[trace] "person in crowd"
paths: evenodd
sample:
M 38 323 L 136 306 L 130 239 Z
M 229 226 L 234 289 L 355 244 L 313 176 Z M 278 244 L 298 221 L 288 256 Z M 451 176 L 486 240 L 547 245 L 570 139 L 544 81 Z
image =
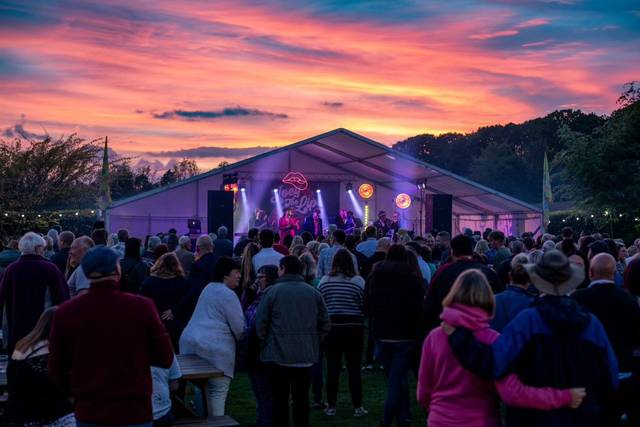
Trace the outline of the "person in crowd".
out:
M 344 353 L 349 380 L 349 386 L 355 417 L 365 416 L 367 412 L 362 406 L 362 384 L 360 366 L 363 349 L 363 330 L 364 314 L 363 309 L 364 289 L 365 281 L 356 273 L 351 254 L 345 249 L 340 249 L 334 256 L 331 271 L 321 279 L 318 289 L 323 297 L 331 322 L 331 328 L 325 342 L 325 351 L 327 359 L 327 394 L 328 406 L 325 411 L 326 416 L 335 416 L 340 371 L 342 367 L 342 358 Z
M 619 409 L 619 415 L 626 413 L 629 426 L 640 426 L 640 409 L 638 405 L 640 397 L 640 367 L 634 357 L 634 349 L 640 347 L 640 307 L 636 299 L 625 290 L 615 284 L 616 261 L 609 253 L 599 253 L 593 257 L 590 264 L 589 275 L 591 281 L 588 288 L 576 291 L 571 296 L 581 305 L 587 309 L 600 320 L 608 336 L 617 359 L 621 378 L 618 396 L 614 401 Z
M 48 231 L 46 236 L 51 238 L 52 240 L 52 251 L 57 253 L 60 249 L 59 240 L 59 233 L 58 229 L 54 228 L 53 228 L 49 230 Z
M 116 244 L 113 248 L 118 253 L 124 256 L 124 255 L 126 251 L 126 242 L 128 241 L 129 237 L 129 233 L 127 229 L 120 229 L 117 233 L 117 240 L 118 240 Z
M 423 287 L 423 291 L 424 289 L 425 293 L 428 287 L 428 282 L 424 278 L 418 262 L 418 258 L 416 254 L 409 246 L 403 245 L 407 250 L 407 262 L 410 267 L 414 273 L 419 279 Z
M 433 258 L 441 264 L 445 264 L 448 260 L 450 256 L 451 240 L 451 234 L 446 231 L 441 231 L 437 233 L 435 241 L 436 243 L 436 251 Z
M 284 243 L 282 240 L 279 233 L 274 233 L 273 242 L 274 242 L 272 246 L 275 251 L 285 256 L 289 255 L 289 248 L 286 244 L 286 240 Z
M 162 243 L 155 247 L 153 254 L 153 258 L 154 262 L 161 256 L 164 254 L 169 252 L 169 249 L 167 245 L 163 243 Z
M 556 245 L 554 241 L 552 240 L 546 240 L 548 241 L 544 241 L 542 245 L 542 252 L 543 254 L 551 250 L 554 250 Z
M 233 242 L 229 238 L 229 232 L 227 226 L 220 226 L 217 231 L 218 236 L 215 242 L 214 255 L 219 257 L 223 256 L 232 257 L 233 255 Z
M 504 260 L 498 265 L 494 265 L 494 269 L 497 275 L 500 282 L 501 287 L 506 287 L 510 283 L 509 274 L 511 267 L 511 262 L 514 256 L 525 252 L 525 248 L 523 242 L 519 240 L 512 240 L 509 245 L 509 247 L 511 254 L 508 258 Z M 571 253 L 575 252 L 575 249 L 571 252 Z
M 259 230 L 256 228 L 249 228 L 248 232 L 246 237 L 242 237 L 236 245 L 234 249 L 234 256 L 239 257 L 244 253 L 245 246 L 252 242 L 257 244 L 258 240 L 258 236 Z
M 90 282 L 82 269 L 81 262 L 86 253 L 95 245 L 92 239 L 86 236 L 80 236 L 74 240 L 70 248 L 67 267 L 66 271 L 67 281 L 70 296 L 73 297 L 87 292 L 90 287 Z
M 97 228 L 92 231 L 90 236 L 93 241 L 96 245 L 106 245 L 107 243 L 107 236 L 108 238 L 107 231 L 103 228 Z
M 151 400 L 152 396 L 151 365 L 170 369 L 174 356 L 170 339 L 150 299 L 119 291 L 120 271 L 117 252 L 101 244 L 89 250 L 82 260 L 82 269 L 91 282 L 91 288 L 87 293 L 71 300 L 60 306 L 55 313 L 49 343 L 49 377 L 60 387 L 70 390 L 74 401 L 74 412 L 79 426 L 98 425 L 149 425 L 153 419 Z
M 49 235 L 43 237 L 45 240 L 45 249 L 43 255 L 45 258 L 50 260 L 52 256 L 56 253 L 53 249 L 54 245 L 53 240 Z
M 372 226 L 367 226 L 365 229 L 365 233 L 366 239 L 357 245 L 356 250 L 368 258 L 373 256 L 374 252 L 375 254 L 377 241 L 376 236 L 376 228 Z
M 378 359 L 383 366 L 388 383 L 381 426 L 390 426 L 395 417 L 399 426 L 409 425 L 409 408 L 408 374 L 413 362 L 418 344 L 423 335 L 423 324 L 421 314 L 421 304 L 424 294 L 423 287 L 419 279 L 408 264 L 407 251 L 404 246 L 395 244 L 390 247 L 386 260 L 380 263 L 374 268 L 367 281 L 364 299 L 364 312 L 369 318 L 374 338 L 377 344 Z
M 175 254 L 170 252 L 161 256 L 154 264 L 151 268 L 149 277 L 145 278 L 140 289 L 140 294 L 152 300 L 159 315 L 168 310 L 172 310 L 176 303 L 186 296 L 189 289 L 189 284 L 186 279 L 184 272 Z M 163 319 L 163 323 L 170 336 L 174 349 L 178 351 L 179 345 L 179 339 L 182 331 L 181 324 L 174 319 Z
M 316 240 L 311 240 L 306 244 L 308 251 L 313 257 L 316 262 L 317 262 L 319 255 L 319 247 L 320 243 Z
M 464 271 L 471 269 L 477 269 L 483 272 L 491 285 L 493 292 L 497 293 L 503 290 L 500 285 L 498 278 L 494 271 L 482 264 L 477 262 L 472 259 L 473 240 L 463 235 L 459 235 L 450 241 L 453 262 L 442 265 L 437 271 L 435 275 L 432 279 L 424 301 L 424 307 L 425 325 L 428 331 L 437 327 L 440 323 L 439 317 L 442 311 L 442 302 L 450 290 L 458 276 Z
M 48 376 L 49 340 L 50 331 L 56 307 L 50 307 L 42 313 L 32 331 L 16 343 L 15 349 L 9 361 L 6 374 L 8 394 L 8 398 L 2 420 L 10 426 L 49 425 L 64 426 L 76 424 L 71 403 L 67 394 L 50 380 Z
M 178 238 L 178 246 L 174 252 L 179 261 L 186 277 L 190 275 L 191 266 L 195 260 L 195 256 L 191 250 L 191 240 L 189 236 L 185 235 Z
M 620 276 L 623 276 L 625 270 L 627 266 L 628 251 L 624 244 L 617 244 L 616 270 Z
M 229 257 L 220 257 L 215 265 L 211 283 L 205 287 L 201 294 L 192 317 L 183 332 L 180 339 L 180 346 L 181 354 L 195 354 L 207 360 L 213 365 L 224 372 L 224 376 L 209 380 L 207 390 L 209 406 L 211 416 L 223 416 L 225 412 L 225 405 L 231 381 L 234 376 L 234 372 L 237 342 L 241 339 L 244 330 L 245 320 L 240 302 L 233 290 L 240 285 L 240 266 Z
M 400 219 L 400 214 L 396 211 L 394 211 L 392 215 L 391 219 L 389 223 L 389 229 L 393 231 L 393 232 L 395 236 L 401 228 Z
M 290 237 L 292 238 L 289 244 L 287 244 L 287 246 L 289 249 L 289 251 L 296 246 L 304 246 L 304 243 L 302 237 L 298 235 Z
M 630 261 L 625 271 L 624 278 L 624 288 L 626 289 L 633 295 L 640 299 L 640 257 L 636 257 L 636 258 Z
M 263 209 L 256 208 L 254 212 L 254 216 L 252 219 L 252 228 L 254 228 L 258 231 L 255 233 L 257 233 L 268 226 L 268 218 L 266 213 Z
M 306 253 L 308 250 L 306 246 L 301 244 L 297 244 L 299 245 L 292 245 L 290 249 L 289 254 L 294 256 L 299 257 L 304 253 Z
M 431 233 L 427 233 L 424 237 L 425 245 L 431 249 L 432 253 L 436 247 L 435 238 Z
M 302 230 L 308 232 L 312 235 L 312 238 L 315 238 L 320 235 L 323 231 L 323 226 L 320 209 L 316 208 L 312 210 L 311 214 L 306 217 L 303 225 Z
M 473 333 L 463 325 L 456 327 L 448 341 L 455 357 L 464 368 L 483 378 L 502 378 L 513 372 L 526 385 L 538 387 L 585 387 L 587 393 L 580 407 L 574 410 L 564 408 L 546 411 L 507 406 L 506 423 L 508 427 L 567 426 L 608 426 L 616 424 L 607 409 L 618 383 L 618 363 L 601 322 L 568 295 L 583 281 L 583 269 L 570 264 L 567 258 L 561 251 L 554 249 L 546 252 L 537 264 L 524 264 L 531 282 L 543 295 L 535 305 L 522 311 L 492 344 L 485 344 L 477 340 Z
M 302 239 L 302 244 L 306 246 L 309 242 L 314 240 L 314 237 L 311 232 L 305 231 L 301 233 L 300 236 Z
M 575 244 L 573 228 L 569 227 L 563 227 L 561 231 L 561 239 L 556 245 L 556 249 L 561 250 L 568 256 L 579 249 L 577 245 Z
M 16 342 L 24 337 L 33 329 L 41 315 L 47 306 L 60 304 L 69 298 L 68 290 L 63 276 L 56 266 L 44 257 L 45 239 L 41 236 L 32 232 L 27 232 L 19 241 L 19 249 L 22 255 L 7 267 L 0 278 L 0 314 L 5 311 L 7 326 L 7 334 L 4 338 L 6 342 L 8 354 L 12 353 Z
M 107 246 L 110 247 L 115 250 L 115 246 L 119 243 L 117 233 L 110 233 L 107 240 Z
M 255 284 L 256 290 L 256 297 L 248 306 L 244 311 L 245 319 L 245 328 L 243 336 L 246 343 L 246 353 L 244 357 L 245 365 L 254 395 L 256 399 L 256 427 L 272 427 L 272 392 L 267 372 L 268 366 L 260 361 L 260 343 L 256 331 L 256 314 L 261 300 L 266 290 L 278 280 L 278 267 L 271 265 L 264 265 L 257 273 Z
M 433 427 L 441 427 L 465 425 L 470 427 L 479 426 L 499 427 L 501 424 L 497 393 L 507 405 L 542 410 L 549 410 L 564 407 L 578 407 L 585 395 L 584 388 L 567 389 L 537 388 L 523 385 L 513 373 L 498 382 L 480 378 L 464 369 L 456 360 L 447 342 L 447 336 L 442 327 L 438 327 L 432 331 L 424 341 L 418 377 L 417 396 L 421 405 L 428 413 L 428 426 Z M 500 335 L 489 327 L 489 321 L 496 307 L 493 293 L 482 271 L 472 269 L 464 271 L 457 279 L 443 303 L 444 308 L 442 318 L 451 327 L 463 326 L 471 331 L 476 339 L 485 344 L 491 344 Z
M 50 259 L 58 268 L 63 274 L 65 273 L 70 250 L 72 244 L 75 239 L 75 235 L 70 231 L 64 231 L 59 234 L 59 240 L 60 250 L 53 255 Z
M 241 262 L 241 282 L 239 288 L 243 310 L 252 303 L 255 298 L 257 289 L 255 289 L 251 286 L 255 283 L 256 277 L 256 271 L 253 265 L 253 257 L 260 251 L 260 247 L 254 243 L 249 243 L 245 248 Z
M 486 240 L 482 239 L 476 243 L 474 250 L 474 253 L 480 255 L 486 255 L 489 250 L 490 250 L 489 245 L 489 244 Z
M 419 269 L 421 278 L 425 281 L 425 290 L 431 280 L 432 274 L 431 269 L 428 264 L 424 259 L 422 255 L 422 246 L 416 242 L 412 241 L 405 244 L 405 245 L 412 253 L 416 255 L 416 259 Z
M 6 247 L 0 253 L 0 273 L 10 264 L 19 259 L 21 254 L 19 249 L 19 244 L 18 240 L 10 240 Z
M 279 261 L 279 279 L 261 299 L 256 317 L 256 333 L 262 344 L 260 360 L 270 365 L 268 371 L 273 392 L 273 426 L 289 426 L 289 402 L 291 397 L 293 408 L 293 423 L 295 427 L 309 427 L 309 405 L 310 367 L 320 359 L 320 343 L 328 333 L 330 328 L 330 321 L 322 296 L 317 289 L 305 283 L 302 274 L 302 264 L 299 259 L 293 256 L 286 256 Z
M 493 230 L 489 236 L 489 241 L 491 249 L 486 253 L 488 260 L 489 265 L 493 265 L 497 268 L 502 262 L 507 260 L 511 258 L 511 253 L 510 249 L 505 246 L 505 236 L 503 232 L 498 230 Z
M 513 257 L 511 261 L 511 270 L 508 274 L 509 280 L 505 290 L 495 296 L 495 314 L 491 320 L 491 328 L 500 333 L 521 311 L 530 306 L 536 300 L 536 296 L 534 292 L 530 291 L 530 282 L 528 274 L 523 266 L 529 263 L 528 255 L 522 254 L 518 254 Z
M 582 252 L 578 250 L 573 252 L 568 255 L 569 262 L 574 265 L 581 267 L 585 273 L 585 277 L 582 283 L 578 287 L 577 289 L 583 289 L 587 287 L 590 283 L 589 274 L 590 262 L 586 255 L 582 253 Z M 530 262 L 535 261 L 530 258 Z
M 369 275 L 373 269 L 376 264 L 381 261 L 385 260 L 389 249 L 392 243 L 391 239 L 387 237 L 383 237 L 377 240 L 374 254 L 368 258 L 366 262 L 361 269 L 362 277 L 366 279 Z
M 282 242 L 283 246 L 287 248 L 287 252 L 285 256 L 290 254 L 290 248 L 292 247 L 293 241 L 295 236 L 293 236 L 289 234 L 287 234 Z
M 279 261 L 285 256 L 273 249 L 274 239 L 274 231 L 267 229 L 260 231 L 259 238 L 261 250 L 253 257 L 253 263 L 254 271 L 258 271 L 263 265 L 279 265 Z
M 157 236 L 150 236 L 148 240 L 146 250 L 143 252 L 142 257 L 143 259 L 147 260 L 148 263 L 152 265 L 156 259 L 154 254 L 158 246 L 162 244 L 161 238 Z
M 172 233 L 170 232 L 167 237 L 166 240 L 166 244 L 169 252 L 174 252 L 178 246 L 179 244 L 179 239 L 176 233 Z
M 344 230 L 336 230 L 334 233 L 334 244 L 329 248 L 324 249 L 320 252 L 318 264 L 318 269 L 317 276 L 322 277 L 329 272 L 336 252 L 344 248 L 346 237 Z M 355 267 L 356 271 L 359 271 L 358 263 L 355 255 L 351 254 Z
M 171 367 L 167 369 L 151 366 L 152 388 L 153 427 L 169 427 L 173 425 L 175 418 L 172 409 L 171 393 L 177 391 L 179 386 L 178 380 L 182 377 L 182 374 L 178 360 L 174 355 L 173 361 Z
M 592 243 L 589 247 L 589 251 L 588 256 L 589 260 L 594 259 L 592 258 L 601 253 L 608 253 L 614 257 L 614 260 L 617 256 L 617 249 L 615 244 L 611 239 L 604 240 L 600 239 Z M 616 270 L 614 280 L 617 286 L 624 286 L 624 276 Z
M 120 290 L 124 292 L 139 293 L 143 283 L 149 274 L 149 269 L 146 263 L 142 261 L 140 253 L 141 253 L 141 243 L 140 239 L 134 238 L 130 238 L 125 242 L 124 255 L 120 263 L 121 269 Z
M 303 265 L 302 275 L 306 283 L 307 283 L 315 287 L 319 286 L 320 280 L 316 275 L 317 269 L 317 265 L 314 258 L 310 253 L 306 252 L 299 256 L 299 258 Z
M 354 234 L 346 236 L 344 246 L 355 258 L 357 262 L 358 269 L 356 271 L 359 275 L 360 271 L 359 268 L 367 261 L 367 257 L 362 254 L 363 253 L 358 252 L 356 248 L 358 243 L 356 236 Z

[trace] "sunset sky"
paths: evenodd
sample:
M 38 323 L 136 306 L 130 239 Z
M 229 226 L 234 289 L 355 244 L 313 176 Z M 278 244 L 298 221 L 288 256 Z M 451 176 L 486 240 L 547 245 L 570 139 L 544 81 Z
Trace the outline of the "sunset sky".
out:
M 472 131 L 479 126 L 523 121 L 565 107 L 603 114 L 611 112 L 624 83 L 640 79 L 640 3 L 633 1 L 514 0 L 414 1 L 401 0 L 351 1 L 345 0 L 279 1 L 69 0 L 0 0 L 0 132 L 3 138 L 76 133 L 88 139 L 108 135 L 115 151 L 152 161 L 192 156 L 204 167 L 214 166 L 222 158 L 233 160 L 255 154 L 263 147 L 280 146 L 342 126 L 388 144 L 423 132 Z

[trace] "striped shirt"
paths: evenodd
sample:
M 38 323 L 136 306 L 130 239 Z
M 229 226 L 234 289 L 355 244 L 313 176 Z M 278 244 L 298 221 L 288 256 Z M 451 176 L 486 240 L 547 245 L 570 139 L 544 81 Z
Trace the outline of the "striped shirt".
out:
M 365 283 L 363 278 L 359 276 L 348 278 L 342 275 L 332 276 L 327 276 L 322 277 L 318 288 L 323 298 L 333 326 L 346 325 L 362 325 L 364 316 L 363 309 L 364 289 Z

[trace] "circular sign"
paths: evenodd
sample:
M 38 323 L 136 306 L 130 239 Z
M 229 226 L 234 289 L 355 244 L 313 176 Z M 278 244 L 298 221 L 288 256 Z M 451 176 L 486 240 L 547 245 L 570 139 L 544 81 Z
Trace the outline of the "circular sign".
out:
M 368 199 L 372 197 L 374 193 L 374 186 L 368 183 L 364 183 L 359 186 L 358 191 L 359 195 L 364 199 Z
M 395 201 L 397 207 L 401 209 L 406 209 L 410 207 L 411 203 L 411 197 L 407 194 L 405 193 L 401 193 L 396 196 Z

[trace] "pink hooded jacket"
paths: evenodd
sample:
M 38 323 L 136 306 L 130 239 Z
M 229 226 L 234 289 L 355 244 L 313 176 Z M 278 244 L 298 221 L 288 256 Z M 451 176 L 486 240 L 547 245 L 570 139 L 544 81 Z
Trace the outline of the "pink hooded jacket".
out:
M 417 393 L 418 401 L 429 412 L 428 421 L 429 427 L 459 426 L 470 427 L 496 427 L 500 425 L 499 404 L 498 394 L 507 405 L 545 410 L 570 406 L 572 399 L 570 391 L 550 388 L 536 388 L 524 385 L 519 380 L 517 376 L 512 374 L 499 381 L 492 382 L 481 378 L 466 370 L 458 363 L 449 346 L 445 332 L 439 327 L 431 332 L 424 341 L 418 379 Z M 452 306 L 444 308 L 441 318 L 453 327 L 464 327 L 472 331 L 477 340 L 486 344 L 492 344 L 500 334 L 489 327 L 489 316 L 483 309 L 457 304 Z

